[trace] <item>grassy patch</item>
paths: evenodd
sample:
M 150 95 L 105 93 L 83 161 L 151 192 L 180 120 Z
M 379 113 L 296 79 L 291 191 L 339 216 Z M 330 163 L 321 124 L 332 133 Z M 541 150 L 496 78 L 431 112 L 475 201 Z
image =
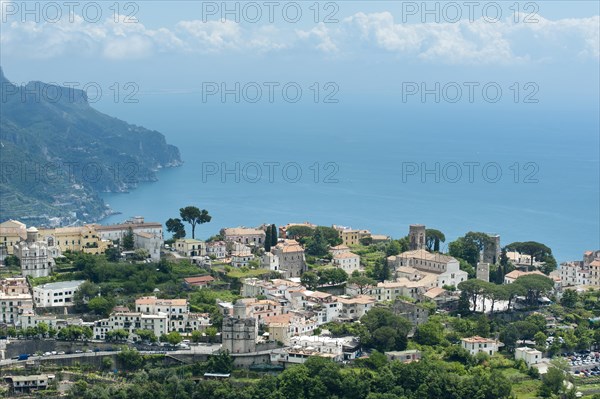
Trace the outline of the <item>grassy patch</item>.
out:
M 528 380 L 523 380 L 519 382 L 512 384 L 512 388 L 513 392 L 518 399 L 529 399 L 538 398 L 537 393 L 541 385 L 541 381 L 537 380 L 527 379 Z

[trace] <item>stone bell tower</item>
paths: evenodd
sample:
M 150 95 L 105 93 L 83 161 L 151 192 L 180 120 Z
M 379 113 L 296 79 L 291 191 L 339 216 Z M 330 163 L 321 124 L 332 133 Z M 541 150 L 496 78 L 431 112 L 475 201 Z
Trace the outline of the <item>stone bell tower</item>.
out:
M 411 250 L 426 249 L 426 225 L 415 224 L 409 226 L 409 249 Z

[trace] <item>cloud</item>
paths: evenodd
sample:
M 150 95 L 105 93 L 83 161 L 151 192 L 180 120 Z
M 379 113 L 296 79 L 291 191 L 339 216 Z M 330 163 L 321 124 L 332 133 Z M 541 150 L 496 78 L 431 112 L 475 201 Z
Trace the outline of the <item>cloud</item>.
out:
M 296 30 L 296 35 L 300 40 L 305 41 L 309 43 L 317 49 L 322 52 L 327 53 L 337 53 L 339 49 L 334 42 L 331 36 L 328 28 L 321 22 L 315 27 L 311 29 L 306 31 L 300 30 Z
M 270 53 L 285 50 L 313 50 L 326 55 L 345 56 L 367 56 L 381 53 L 431 63 L 474 65 L 511 64 L 529 61 L 558 61 L 567 59 L 598 60 L 600 56 L 600 18 L 596 17 L 549 20 L 538 15 L 538 23 L 515 23 L 512 17 L 492 24 L 482 19 L 473 21 L 463 20 L 456 23 L 399 23 L 392 13 L 386 11 L 373 13 L 358 12 L 343 19 L 337 25 L 320 23 L 304 29 L 274 24 L 242 24 L 231 21 L 182 20 L 170 27 L 150 28 L 140 23 L 125 23 L 125 16 L 118 16 L 117 22 L 111 17 L 93 25 L 76 15 L 71 23 L 66 19 L 55 23 L 13 22 L 3 23 L 3 33 L 0 39 L 4 54 L 29 58 L 48 58 L 72 55 L 120 60 L 148 58 L 161 53 Z

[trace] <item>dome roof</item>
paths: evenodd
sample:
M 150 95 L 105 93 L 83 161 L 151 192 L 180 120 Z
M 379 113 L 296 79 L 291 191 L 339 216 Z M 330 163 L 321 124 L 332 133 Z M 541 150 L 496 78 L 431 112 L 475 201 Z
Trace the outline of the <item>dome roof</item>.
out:
M 38 229 L 32 226 L 33 227 L 26 228 L 28 229 L 25 231 L 30 232 L 34 233 L 33 232 L 37 233 L 38 231 Z

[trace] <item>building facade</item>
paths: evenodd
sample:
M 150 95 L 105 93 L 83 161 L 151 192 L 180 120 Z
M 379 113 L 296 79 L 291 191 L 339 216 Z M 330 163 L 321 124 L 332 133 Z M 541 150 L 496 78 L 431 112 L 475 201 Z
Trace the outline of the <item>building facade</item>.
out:
M 265 230 L 254 228 L 236 227 L 238 228 L 225 228 L 220 231 L 221 235 L 225 241 L 236 242 L 247 245 L 253 245 L 257 247 L 262 247 L 264 245 L 266 234 Z
M 491 356 L 498 351 L 500 346 L 503 345 L 499 341 L 492 339 L 487 338 L 483 338 L 479 336 L 472 336 L 474 337 L 462 338 L 461 341 L 461 347 L 469 352 L 473 356 L 480 352 L 483 352 Z
M 275 247 L 271 248 L 271 252 L 278 258 L 279 270 L 282 274 L 284 278 L 299 277 L 307 270 L 304 249 L 296 240 L 286 240 L 288 239 L 278 243 Z
M 84 281 L 82 280 L 78 280 L 76 281 L 66 281 L 53 283 L 49 283 L 34 287 L 33 290 L 33 298 L 36 307 L 53 307 L 72 306 L 75 293 Z
M 424 250 L 426 247 L 426 229 L 425 225 L 415 224 L 409 226 L 409 248 L 411 251 L 420 250 Z
M 223 319 L 222 330 L 222 347 L 224 351 L 234 354 L 241 353 L 250 353 L 256 351 L 256 342 L 258 335 L 258 324 L 256 319 L 252 317 L 246 317 L 246 305 L 240 302 L 234 303 L 233 316 L 227 316 Z
M 54 258 L 61 255 L 60 251 L 56 246 L 51 247 L 44 241 L 38 240 L 38 230 L 34 227 L 27 228 L 27 237 L 25 241 L 21 241 L 13 246 L 14 255 L 20 260 L 21 266 L 21 273 L 23 276 L 40 277 L 47 277 L 51 272 L 54 266 Z
M 334 266 L 343 270 L 350 276 L 354 271 L 358 271 L 360 268 L 360 256 L 351 252 L 346 252 L 344 253 L 339 253 L 333 256 L 332 262 Z

